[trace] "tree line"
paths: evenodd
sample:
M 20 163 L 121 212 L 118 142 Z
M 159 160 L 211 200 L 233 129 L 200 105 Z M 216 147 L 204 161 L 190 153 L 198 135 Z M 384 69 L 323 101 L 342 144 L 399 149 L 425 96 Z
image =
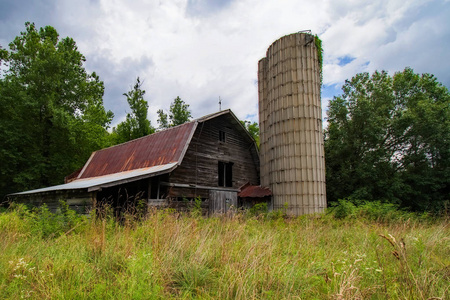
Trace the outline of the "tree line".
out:
M 407 68 L 391 76 L 385 72 L 361 73 L 346 81 L 342 88 L 343 94 L 330 101 L 327 114 L 328 126 L 325 131 L 325 145 L 327 196 L 329 202 L 344 199 L 355 202 L 363 200 L 370 201 L 378 200 L 397 204 L 401 207 L 419 211 L 442 211 L 448 208 L 450 197 L 450 95 L 448 90 L 431 74 L 416 74 L 411 68 Z
M 61 184 L 65 176 L 82 167 L 93 151 L 144 136 L 157 130 L 181 124 L 190 120 L 191 116 L 189 105 L 178 97 L 173 102 L 168 113 L 158 112 L 161 116 L 165 116 L 167 120 L 158 120 L 159 127 L 155 129 L 147 118 L 148 104 L 144 97 L 145 91 L 139 78 L 131 90 L 124 94 L 130 108 L 125 120 L 108 132 L 114 115 L 111 111 L 105 109 L 103 102 L 104 84 L 96 73 L 88 73 L 83 66 L 86 59 L 79 51 L 74 40 L 69 37 L 61 39 L 55 29 L 50 26 L 38 29 L 33 23 L 26 22 L 26 29 L 9 44 L 9 50 L 0 47 L 0 112 L 0 199 L 10 193 L 54 185 Z
M 174 99 L 168 111 L 158 110 L 157 127 L 153 127 L 148 117 L 148 102 L 144 99 L 145 91 L 139 76 L 130 90 L 124 94 L 130 109 L 124 121 L 108 131 L 114 115 L 103 106 L 104 84 L 96 73 L 87 73 L 83 66 L 86 58 L 78 51 L 75 41 L 68 37 L 61 39 L 53 27 L 47 26 L 38 30 L 33 23 L 26 23 L 26 29 L 9 44 L 9 51 L 0 47 L 0 68 L 4 71 L 0 78 L 0 198 L 9 193 L 60 184 L 64 177 L 82 166 L 93 151 L 140 137 L 187 122 L 192 118 L 189 106 L 179 96 Z M 343 93 L 330 101 L 327 114 L 328 125 L 324 132 L 327 190 L 328 203 L 344 199 L 355 202 L 362 201 L 384 201 L 414 210 L 427 211 L 441 211 L 448 207 L 450 196 L 450 96 L 447 89 L 431 74 L 416 74 L 410 67 L 391 76 L 387 72 L 361 73 L 346 81 L 342 89 Z M 257 122 L 242 121 L 242 124 L 259 145 L 259 130 Z

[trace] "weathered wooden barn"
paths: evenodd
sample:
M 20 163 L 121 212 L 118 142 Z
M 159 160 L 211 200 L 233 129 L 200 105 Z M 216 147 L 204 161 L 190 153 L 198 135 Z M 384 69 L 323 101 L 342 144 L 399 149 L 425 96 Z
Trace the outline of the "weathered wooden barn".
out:
M 56 208 L 60 200 L 66 201 L 69 207 L 83 211 L 101 203 L 108 203 L 116 208 L 125 208 L 140 201 L 150 205 L 180 208 L 187 207 L 193 198 L 201 199 L 201 204 L 204 210 L 210 213 L 225 212 L 232 207 L 238 207 L 238 195 L 240 187 L 259 186 L 259 156 L 256 143 L 233 113 L 229 110 L 224 110 L 163 131 L 121 144 L 94 152 L 81 170 L 67 177 L 66 184 L 18 193 L 10 195 L 10 200 L 38 205 L 45 203 L 52 209 Z M 240 199 L 241 205 L 249 199 Z M 267 197 L 267 189 L 262 193 Z

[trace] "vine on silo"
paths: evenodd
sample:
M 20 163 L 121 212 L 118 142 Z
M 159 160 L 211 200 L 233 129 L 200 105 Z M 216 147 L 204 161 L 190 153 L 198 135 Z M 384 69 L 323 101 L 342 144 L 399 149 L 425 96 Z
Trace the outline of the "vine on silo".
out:
M 317 54 L 319 66 L 320 72 L 320 86 L 322 86 L 323 82 L 323 53 L 322 42 L 320 38 L 316 35 L 315 36 L 315 45 L 317 50 Z

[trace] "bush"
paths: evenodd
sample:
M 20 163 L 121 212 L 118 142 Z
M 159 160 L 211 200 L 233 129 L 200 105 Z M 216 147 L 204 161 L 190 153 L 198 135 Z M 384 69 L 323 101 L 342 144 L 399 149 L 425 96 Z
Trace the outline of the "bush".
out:
M 248 214 L 251 216 L 255 216 L 264 215 L 268 213 L 268 206 L 266 202 L 261 202 L 263 203 L 258 203 L 256 204 L 248 210 Z
M 78 225 L 86 219 L 73 210 L 69 209 L 68 205 L 64 201 L 60 201 L 59 206 L 55 213 L 50 212 L 45 204 L 38 207 L 33 210 L 35 213 L 33 216 L 35 226 L 34 230 L 43 237 L 58 236 L 67 232 Z
M 384 203 L 380 201 L 367 201 L 358 208 L 358 214 L 363 217 L 370 220 L 377 221 L 381 221 L 398 220 L 407 215 L 407 213 L 403 211 L 399 210 L 399 206 L 395 204 L 391 203 Z
M 44 238 L 52 236 L 58 236 L 67 232 L 79 226 L 87 218 L 70 209 L 64 201 L 60 201 L 59 207 L 55 213 L 52 213 L 45 204 L 30 210 L 25 204 L 20 204 L 12 203 L 8 209 L 11 213 L 13 215 L 29 226 L 28 230 L 34 234 Z
M 329 209 L 334 216 L 334 217 L 338 219 L 342 219 L 351 217 L 355 216 L 356 211 L 356 207 L 353 203 L 348 200 L 344 199 L 339 199 L 337 203 L 336 202 L 332 203 L 330 208 Z
M 336 203 L 332 203 L 328 211 L 335 219 L 356 218 L 360 218 L 371 221 L 384 222 L 395 222 L 409 220 L 419 220 L 424 221 L 432 219 L 428 213 L 413 213 L 401 208 L 398 204 L 380 201 L 370 201 L 341 199 Z

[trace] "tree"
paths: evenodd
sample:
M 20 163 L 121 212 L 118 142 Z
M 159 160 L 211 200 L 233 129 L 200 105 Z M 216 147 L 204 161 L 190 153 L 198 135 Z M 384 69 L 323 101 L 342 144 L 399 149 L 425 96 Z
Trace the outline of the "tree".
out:
M 257 122 L 255 122 L 251 123 L 251 122 L 246 120 L 244 121 L 240 120 L 241 124 L 245 127 L 251 136 L 252 136 L 256 143 L 258 148 L 259 148 L 260 144 L 259 133 L 259 126 Z
M 117 128 L 113 128 L 113 143 L 116 144 L 121 143 L 151 134 L 155 131 L 147 117 L 148 109 L 148 102 L 144 98 L 145 90 L 141 89 L 142 84 L 138 76 L 134 87 L 129 92 L 122 94 L 127 97 L 127 101 L 131 109 L 131 113 L 127 113 L 126 120 L 119 124 L 118 124 Z
M 415 74 L 412 69 L 407 68 L 402 72 L 395 73 L 391 78 L 386 72 L 375 72 L 370 77 L 368 73 L 358 74 L 344 84 L 342 95 L 330 101 L 328 113 L 328 127 L 325 132 L 325 144 L 327 187 L 327 195 L 329 202 L 345 198 L 367 200 L 387 200 L 415 210 L 430 210 L 442 208 L 445 202 L 449 200 L 450 164 L 450 96 L 448 90 L 431 74 Z
M 170 107 L 170 113 L 169 118 L 171 122 L 171 126 L 175 126 L 180 125 L 189 121 L 190 121 L 191 116 L 192 118 L 191 113 L 189 109 L 189 105 L 187 104 L 177 96 L 172 103 Z
M 106 130 L 112 119 L 113 113 L 105 111 L 102 100 L 104 89 L 103 83 L 95 73 L 88 74 L 83 66 L 85 58 L 78 50 L 75 41 L 68 37 L 60 40 L 57 32 L 52 26 L 46 26 L 38 31 L 33 23 L 26 22 L 26 29 L 9 44 L 9 50 L 0 49 L 0 58 L 4 74 L 0 79 L 0 134 L 2 138 L 0 142 L 0 163 L 2 167 L 0 172 L 0 197 L 11 192 L 62 183 L 64 176 L 81 167 L 92 152 L 104 146 L 107 141 L 108 134 Z
M 159 128 L 162 129 L 172 127 L 183 124 L 189 121 L 192 117 L 191 113 L 189 109 L 189 104 L 186 104 L 178 95 L 171 104 L 170 107 L 170 112 L 168 116 L 162 109 L 157 111 L 159 118 L 158 117 Z M 169 117 L 170 122 L 167 121 Z
M 161 109 L 160 108 L 157 112 L 158 116 L 158 120 L 157 121 L 159 125 L 159 130 L 169 128 L 168 115 Z

